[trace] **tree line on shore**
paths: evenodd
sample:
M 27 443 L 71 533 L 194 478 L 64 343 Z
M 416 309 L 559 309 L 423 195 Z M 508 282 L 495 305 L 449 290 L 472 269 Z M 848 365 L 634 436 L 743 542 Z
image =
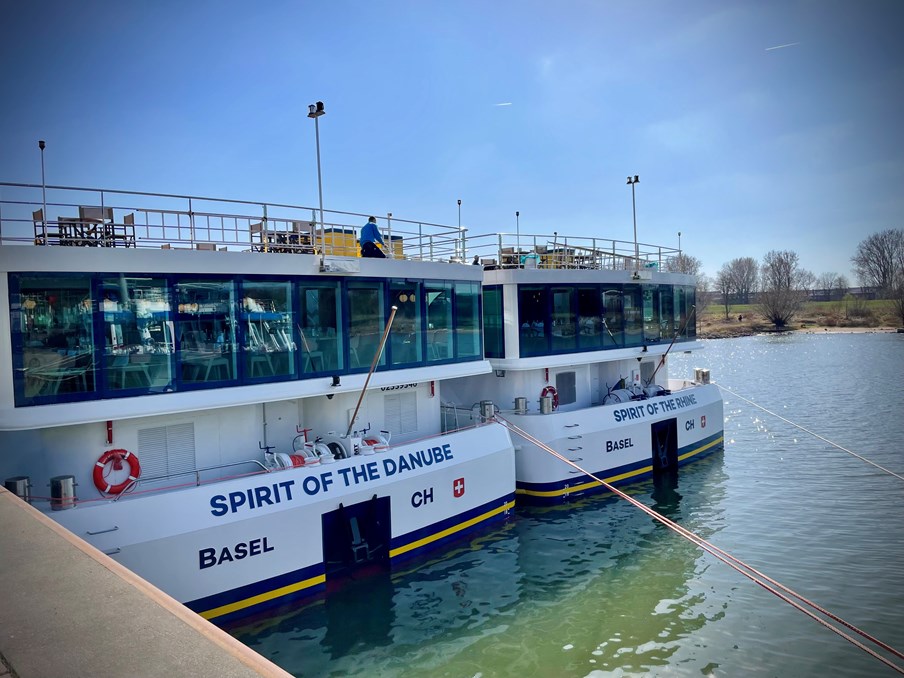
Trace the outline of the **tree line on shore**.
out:
M 751 257 L 738 257 L 724 264 L 712 279 L 701 274 L 702 262 L 695 257 L 680 252 L 672 263 L 672 270 L 698 276 L 698 305 L 705 306 L 718 299 L 724 308 L 726 320 L 732 304 L 753 304 L 758 314 L 778 329 L 784 328 L 801 309 L 804 303 L 817 297 L 830 301 L 851 298 L 851 288 L 846 276 L 832 272 L 816 275 L 800 265 L 798 253 L 788 250 L 772 250 L 766 254 L 760 263 Z M 853 268 L 861 288 L 875 298 L 891 300 L 895 314 L 904 325 L 904 229 L 888 229 L 869 236 L 860 242 L 851 258 Z

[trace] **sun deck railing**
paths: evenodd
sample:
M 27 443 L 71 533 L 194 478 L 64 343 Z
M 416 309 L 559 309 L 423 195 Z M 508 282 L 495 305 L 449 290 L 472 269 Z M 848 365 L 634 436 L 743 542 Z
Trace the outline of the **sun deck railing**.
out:
M 305 206 L 158 193 L 0 182 L 0 243 L 9 245 L 122 247 L 358 256 L 358 235 L 369 214 L 324 209 L 323 224 L 318 220 L 319 210 Z M 515 268 L 633 270 L 645 269 L 667 271 L 679 251 L 671 248 L 614 239 L 526 233 L 495 233 L 476 235 L 466 228 L 398 218 L 389 213 L 376 219 L 392 258 L 482 265 L 486 268 Z

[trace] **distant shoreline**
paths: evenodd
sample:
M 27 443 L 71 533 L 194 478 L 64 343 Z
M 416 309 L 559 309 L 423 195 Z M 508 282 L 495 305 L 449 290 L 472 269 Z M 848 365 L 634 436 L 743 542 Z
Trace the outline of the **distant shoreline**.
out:
M 703 339 L 715 339 L 734 338 L 766 334 L 796 333 L 817 334 L 853 334 L 876 333 L 898 333 L 898 328 L 886 326 L 876 327 L 842 327 L 818 326 L 796 327 L 783 330 L 777 330 L 760 326 L 746 326 L 742 324 L 734 326 L 726 326 L 698 329 L 697 337 Z

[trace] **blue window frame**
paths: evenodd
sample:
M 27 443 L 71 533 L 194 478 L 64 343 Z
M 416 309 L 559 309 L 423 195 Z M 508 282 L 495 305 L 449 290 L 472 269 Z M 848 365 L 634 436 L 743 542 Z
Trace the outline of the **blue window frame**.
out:
M 398 369 L 437 363 L 482 360 L 480 284 L 476 282 L 405 280 L 326 280 L 322 278 L 90 273 L 9 273 L 10 325 L 16 406 L 128 397 L 157 393 L 255 384 L 366 371 L 370 367 L 391 304 L 399 305 L 402 293 L 406 296 L 394 337 L 380 359 L 380 369 Z

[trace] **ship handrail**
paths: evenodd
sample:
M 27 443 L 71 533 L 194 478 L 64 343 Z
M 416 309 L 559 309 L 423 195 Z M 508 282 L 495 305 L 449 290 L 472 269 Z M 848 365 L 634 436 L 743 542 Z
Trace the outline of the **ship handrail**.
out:
M 181 245 L 190 249 L 316 254 L 335 256 L 357 256 L 357 231 L 369 215 L 359 212 L 324 209 L 322 222 L 315 207 L 277 202 L 257 201 L 181 194 L 26 183 L 0 182 L 0 244 L 121 246 L 170 249 Z M 569 236 L 556 231 L 476 233 L 476 229 L 398 217 L 389 212 L 377 218 L 378 226 L 395 258 L 425 261 L 482 264 L 484 268 L 513 268 L 670 271 L 682 251 L 672 247 L 594 236 Z M 50 209 L 74 210 L 87 204 L 98 207 L 115 234 L 112 238 L 101 235 L 94 241 L 60 238 L 61 225 L 80 218 L 59 217 L 51 219 Z M 311 240 L 300 245 L 290 239 L 302 223 Z M 273 248 L 268 242 L 270 232 L 287 236 Z M 55 227 L 49 239 L 48 226 Z
M 201 486 L 201 473 L 216 470 L 252 464 L 258 466 L 261 472 L 268 473 L 274 471 L 258 459 L 248 459 L 230 463 L 210 466 L 171 473 L 155 476 L 147 477 L 141 476 L 137 479 L 136 484 L 162 481 L 172 479 L 180 476 L 195 475 L 195 486 Z

